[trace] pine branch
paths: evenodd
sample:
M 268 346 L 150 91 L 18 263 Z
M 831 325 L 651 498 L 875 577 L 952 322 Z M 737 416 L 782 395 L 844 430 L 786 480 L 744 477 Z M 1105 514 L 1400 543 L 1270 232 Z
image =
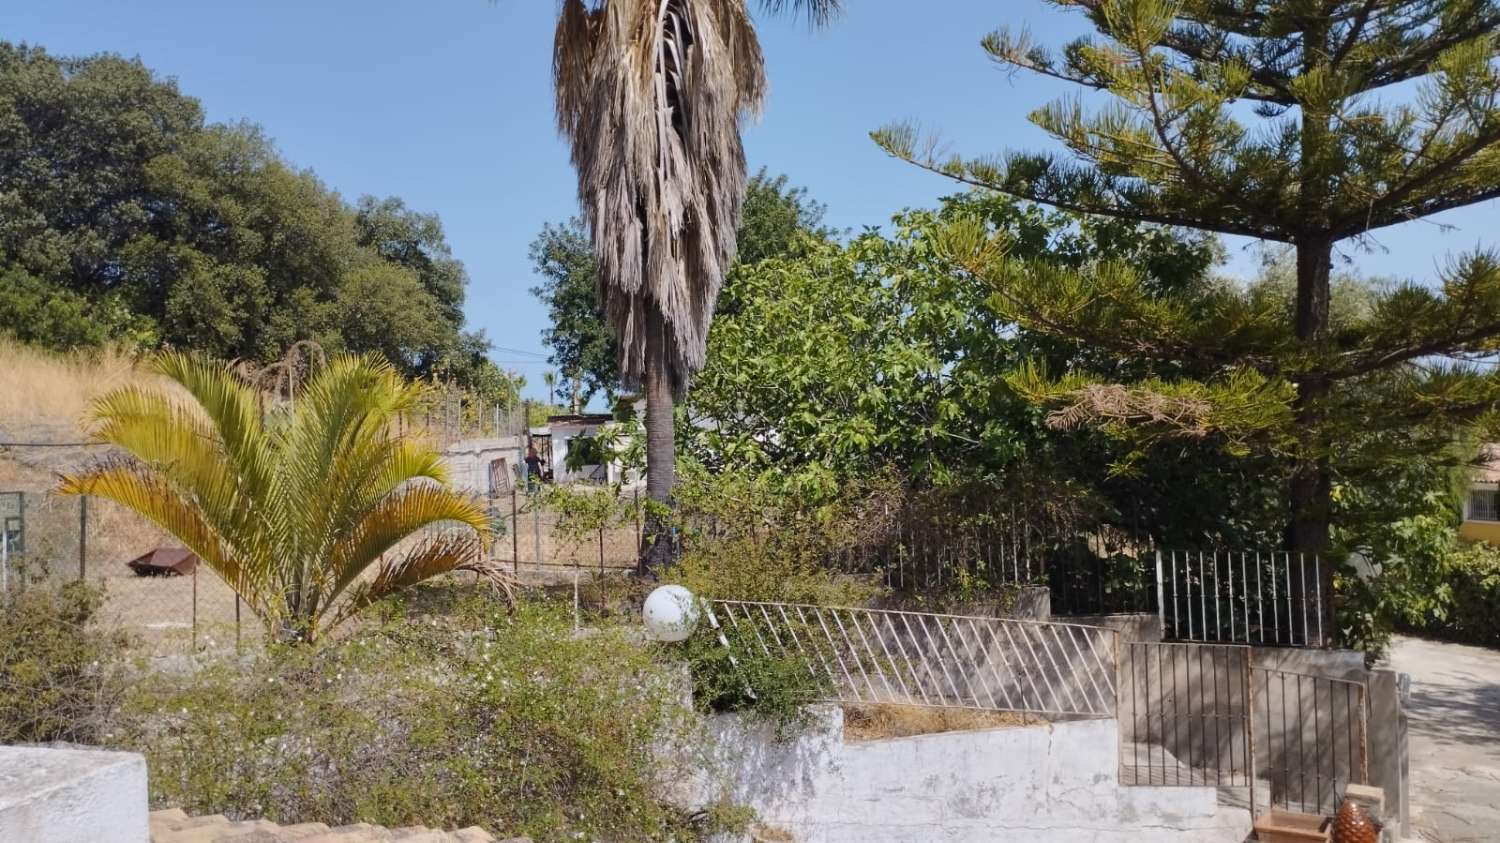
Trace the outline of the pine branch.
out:
M 871 138 L 893 157 L 960 183 L 1055 207 L 1064 211 L 1177 227 L 1186 227 L 1279 242 L 1293 242 L 1294 236 L 1282 231 L 1252 225 L 1241 219 L 1214 219 L 1187 213 L 1175 213 L 1167 209 L 1165 202 L 1150 208 L 1121 199 L 1114 201 L 1102 198 L 1092 200 L 1078 195 L 1079 186 L 1067 184 L 1067 175 L 1054 172 L 1055 166 L 1050 158 L 1012 156 L 1012 162 L 1025 161 L 1038 171 L 1026 177 L 1014 172 L 1015 167 L 964 161 L 955 157 L 942 162 L 937 158 L 935 137 L 924 141 L 924 154 L 915 149 L 918 138 L 915 128 L 908 124 L 894 124 L 871 133 Z M 1113 189 L 1115 178 L 1100 176 Z M 1050 190 L 1037 186 L 1050 181 Z

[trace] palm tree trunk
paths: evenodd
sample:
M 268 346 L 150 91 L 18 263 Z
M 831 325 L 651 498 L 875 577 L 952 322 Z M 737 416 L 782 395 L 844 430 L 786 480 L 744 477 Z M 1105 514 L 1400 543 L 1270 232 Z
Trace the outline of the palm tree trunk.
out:
M 638 574 L 654 579 L 671 564 L 673 557 L 673 539 L 668 515 L 675 478 L 674 394 L 667 362 L 665 328 L 659 315 L 651 314 L 648 318 L 646 361 L 643 382 L 647 407 L 645 415 L 648 511 L 645 519 L 643 544 L 638 565 Z

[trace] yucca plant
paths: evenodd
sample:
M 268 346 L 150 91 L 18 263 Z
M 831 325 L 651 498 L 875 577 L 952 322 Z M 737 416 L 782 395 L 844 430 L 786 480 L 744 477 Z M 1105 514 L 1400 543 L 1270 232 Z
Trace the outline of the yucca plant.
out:
M 420 397 L 422 387 L 407 381 L 383 360 L 368 356 L 338 356 L 311 376 L 292 407 L 266 412 L 260 393 L 227 365 L 177 352 L 154 357 L 150 368 L 170 382 L 157 388 L 129 385 L 98 398 L 89 412 L 93 436 L 126 452 L 63 479 L 63 493 L 106 497 L 134 510 L 171 534 L 224 580 L 280 639 L 311 641 L 370 604 L 421 581 L 456 569 L 476 572 L 509 595 L 511 582 L 484 554 L 490 528 L 484 507 L 448 487 L 441 456 L 424 442 L 397 435 L 391 423 Z

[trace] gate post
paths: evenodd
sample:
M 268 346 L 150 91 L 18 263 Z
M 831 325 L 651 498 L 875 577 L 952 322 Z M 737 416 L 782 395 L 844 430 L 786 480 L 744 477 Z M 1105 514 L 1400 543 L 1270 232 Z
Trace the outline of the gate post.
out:
M 1246 703 L 1245 726 L 1250 811 L 1252 824 L 1255 822 L 1257 806 L 1256 801 L 1256 781 L 1257 777 L 1255 727 L 1255 687 L 1252 664 L 1252 649 L 1248 646 L 1243 648 L 1242 669 L 1242 680 L 1246 689 L 1245 699 Z M 1268 796 L 1268 809 L 1270 804 Z

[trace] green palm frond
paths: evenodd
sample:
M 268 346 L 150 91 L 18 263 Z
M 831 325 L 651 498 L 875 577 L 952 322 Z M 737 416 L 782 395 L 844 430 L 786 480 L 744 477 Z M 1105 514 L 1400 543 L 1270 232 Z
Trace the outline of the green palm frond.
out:
M 332 549 L 325 569 L 329 586 L 325 591 L 327 600 L 333 600 L 374 562 L 408 537 L 426 528 L 448 526 L 465 528 L 459 534 L 477 541 L 480 550 L 487 546 L 490 528 L 488 515 L 477 503 L 444 487 L 426 483 L 416 483 L 383 497 L 350 529 L 342 533 Z
M 308 380 L 296 405 L 269 424 L 259 395 L 228 366 L 188 355 L 167 353 L 153 361 L 153 369 L 177 385 L 168 391 L 123 387 L 94 402 L 91 418 L 94 436 L 128 453 L 64 479 L 62 491 L 110 498 L 148 518 L 202 558 L 266 623 L 310 640 L 373 601 L 426 578 L 458 568 L 479 570 L 488 540 L 489 521 L 481 506 L 448 488 L 442 457 L 427 444 L 396 436 L 392 423 L 421 397 L 424 388 L 407 381 L 385 361 L 365 356 L 336 356 Z M 417 548 L 368 578 L 363 575 L 388 553 L 414 541 Z M 421 536 L 442 529 L 435 539 Z
M 458 570 L 473 570 L 482 574 L 509 596 L 512 590 L 512 580 L 492 564 L 483 561 L 484 544 L 476 535 L 458 532 L 427 540 L 417 548 L 395 561 L 384 564 L 373 579 L 360 582 L 354 586 L 338 611 L 335 624 L 379 600 L 431 578 Z

